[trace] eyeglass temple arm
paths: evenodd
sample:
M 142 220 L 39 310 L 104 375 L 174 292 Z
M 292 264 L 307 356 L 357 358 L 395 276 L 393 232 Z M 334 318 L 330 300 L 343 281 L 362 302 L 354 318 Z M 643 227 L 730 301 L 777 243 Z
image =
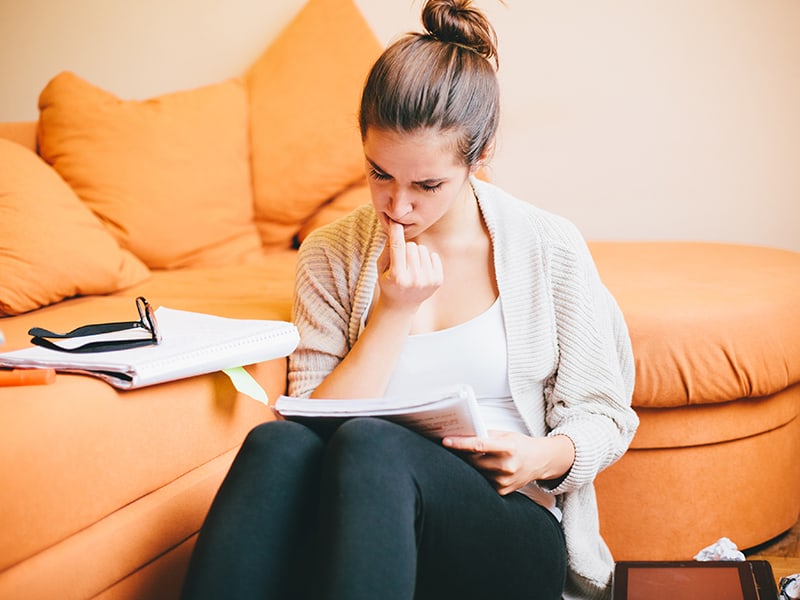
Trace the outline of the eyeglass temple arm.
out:
M 138 321 L 126 321 L 124 322 L 119 322 L 87 325 L 79 327 L 67 333 L 58 333 L 39 327 L 33 327 L 27 333 L 32 336 L 59 339 L 63 339 L 86 336 L 125 330 L 144 326 Z

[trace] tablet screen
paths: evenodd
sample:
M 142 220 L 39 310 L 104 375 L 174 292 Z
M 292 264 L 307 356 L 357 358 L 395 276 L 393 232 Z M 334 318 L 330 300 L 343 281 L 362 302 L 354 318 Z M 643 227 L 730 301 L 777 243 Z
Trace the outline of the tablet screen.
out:
M 745 600 L 737 568 L 695 568 L 689 569 L 676 567 L 674 568 L 640 568 L 630 571 L 628 575 L 628 600 L 638 599 L 659 600 Z
M 757 600 L 758 596 L 750 564 L 740 562 L 709 565 L 701 562 L 677 563 L 618 563 L 615 574 L 614 593 L 614 600 Z

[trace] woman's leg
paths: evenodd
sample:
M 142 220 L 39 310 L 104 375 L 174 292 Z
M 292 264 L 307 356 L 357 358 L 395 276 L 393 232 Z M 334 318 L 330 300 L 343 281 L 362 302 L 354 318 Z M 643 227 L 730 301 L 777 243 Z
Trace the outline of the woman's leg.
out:
M 561 598 L 566 569 L 565 548 L 560 526 L 552 514 L 519 494 L 500 496 L 479 472 L 438 443 L 426 439 L 402 427 L 376 419 L 354 419 L 342 425 L 332 437 L 326 449 L 322 475 L 323 587 L 323 598 L 357 600 L 380 598 L 384 600 L 505 598 Z
M 185 600 L 205 598 L 214 599 L 267 598 L 271 600 L 304 598 L 302 586 L 307 584 L 306 567 L 311 559 L 307 553 L 317 529 L 320 465 L 324 443 L 311 429 L 295 423 L 278 421 L 264 424 L 253 429 L 247 437 L 219 490 L 200 533 L 190 564 L 182 596 Z

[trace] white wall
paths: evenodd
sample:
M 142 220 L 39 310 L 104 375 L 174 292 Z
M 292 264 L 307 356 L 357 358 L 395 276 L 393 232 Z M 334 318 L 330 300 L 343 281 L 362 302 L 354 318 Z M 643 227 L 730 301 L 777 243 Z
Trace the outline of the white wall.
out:
M 590 239 L 701 239 L 770 245 L 800 251 L 800 3 L 796 0 L 596 0 L 590 2 L 527 0 L 477 0 L 493 19 L 500 37 L 504 114 L 492 176 L 512 193 L 573 219 Z M 304 0 L 136 0 L 0 0 L 0 121 L 35 119 L 37 92 L 60 70 L 69 69 L 124 98 L 140 98 L 213 82 L 241 73 L 300 8 Z M 422 0 L 356 0 L 383 42 L 417 25 Z

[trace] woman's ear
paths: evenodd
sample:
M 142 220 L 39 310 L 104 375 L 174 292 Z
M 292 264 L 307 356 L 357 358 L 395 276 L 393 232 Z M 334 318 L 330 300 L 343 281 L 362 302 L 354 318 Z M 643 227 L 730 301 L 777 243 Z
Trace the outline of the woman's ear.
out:
M 477 160 L 470 168 L 470 174 L 474 174 L 478 171 L 483 170 L 490 161 L 495 149 L 495 137 L 492 140 L 488 142 L 482 151 Z

